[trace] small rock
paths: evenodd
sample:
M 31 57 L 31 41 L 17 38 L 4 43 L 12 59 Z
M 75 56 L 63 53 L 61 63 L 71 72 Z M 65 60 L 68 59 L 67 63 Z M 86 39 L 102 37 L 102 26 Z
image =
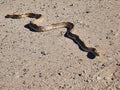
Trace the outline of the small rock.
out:
M 45 51 L 42 51 L 41 53 L 42 55 L 46 55 Z
M 73 6 L 73 4 L 68 5 L 71 6 Z

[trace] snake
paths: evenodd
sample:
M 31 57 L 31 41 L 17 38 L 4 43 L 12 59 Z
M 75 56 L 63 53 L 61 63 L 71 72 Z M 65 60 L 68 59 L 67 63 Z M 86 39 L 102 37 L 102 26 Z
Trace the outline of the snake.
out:
M 99 56 L 99 54 L 95 48 L 91 47 L 87 47 L 83 41 L 79 38 L 79 36 L 73 33 L 74 31 L 74 24 L 70 22 L 62 22 L 48 25 L 44 26 L 39 26 L 38 23 L 42 22 L 44 18 L 42 14 L 30 13 L 25 13 L 23 14 L 8 14 L 4 17 L 6 18 L 19 19 L 27 17 L 31 18 L 35 18 L 34 20 L 30 21 L 30 23 L 28 25 L 29 29 L 35 32 L 43 32 L 56 29 L 61 28 L 66 28 L 67 30 L 64 36 L 72 40 L 73 40 L 73 42 L 77 44 L 80 49 L 81 50 L 85 52 L 87 52 L 93 55 L 94 57 Z

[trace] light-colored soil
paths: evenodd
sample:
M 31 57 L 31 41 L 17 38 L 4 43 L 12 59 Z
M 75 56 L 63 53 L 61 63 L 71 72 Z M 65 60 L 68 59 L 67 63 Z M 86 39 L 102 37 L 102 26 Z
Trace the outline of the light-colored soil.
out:
M 0 90 L 120 90 L 120 0 L 0 0 L 0 60 Z M 73 41 L 69 39 L 64 37 L 64 34 L 67 30 L 63 28 L 41 33 L 28 31 L 28 29 L 24 27 L 31 19 L 30 18 L 16 19 L 6 19 L 4 15 L 14 13 L 18 14 L 27 13 L 25 12 L 39 13 L 45 16 L 45 22 L 41 25 L 45 25 L 53 23 L 66 21 L 73 22 L 75 25 L 76 34 L 80 36 L 80 38 L 84 41 L 86 45 L 92 47 L 96 47 L 97 51 L 99 52 L 100 56 L 93 59 L 89 59 L 86 52 L 81 51 L 78 47 Z

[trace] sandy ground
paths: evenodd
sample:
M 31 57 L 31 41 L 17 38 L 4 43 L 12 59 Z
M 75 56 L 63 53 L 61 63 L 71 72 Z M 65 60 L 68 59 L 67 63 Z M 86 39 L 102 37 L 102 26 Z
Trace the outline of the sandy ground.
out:
M 0 90 L 120 90 L 120 0 L 0 0 L 0 60 Z M 93 59 L 88 58 L 86 52 L 81 51 L 78 47 L 73 41 L 69 39 L 64 37 L 64 34 L 67 30 L 63 28 L 52 31 L 40 33 L 36 32 L 30 32 L 27 28 L 23 27 L 32 19 L 28 18 L 19 19 L 15 20 L 11 19 L 6 19 L 4 15 L 14 13 L 19 14 L 28 12 L 39 13 L 45 16 L 45 22 L 41 25 L 45 25 L 58 22 L 66 21 L 73 22 L 75 25 L 76 34 L 80 36 L 80 38 L 84 41 L 86 45 L 92 47 L 96 47 L 97 51 L 99 52 L 100 56 Z

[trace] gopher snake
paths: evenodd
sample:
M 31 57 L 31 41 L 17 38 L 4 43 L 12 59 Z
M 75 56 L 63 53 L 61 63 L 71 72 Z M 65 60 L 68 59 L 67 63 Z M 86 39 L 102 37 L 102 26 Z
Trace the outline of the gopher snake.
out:
M 7 18 L 18 19 L 26 17 L 33 18 L 35 18 L 35 20 L 31 21 L 30 22 L 28 25 L 30 30 L 31 28 L 32 31 L 39 32 L 43 32 L 54 29 L 61 28 L 66 28 L 67 30 L 66 34 L 65 32 L 65 37 L 72 39 L 79 47 L 81 50 L 87 52 L 95 57 L 98 56 L 99 56 L 99 55 L 96 50 L 95 48 L 87 47 L 84 43 L 79 37 L 78 35 L 74 34 L 73 35 L 74 28 L 74 24 L 70 22 L 63 22 L 49 25 L 43 26 L 38 26 L 37 24 L 38 22 L 42 22 L 43 18 L 44 17 L 40 14 L 28 13 L 23 14 L 19 15 L 15 14 L 8 14 L 4 17 Z

